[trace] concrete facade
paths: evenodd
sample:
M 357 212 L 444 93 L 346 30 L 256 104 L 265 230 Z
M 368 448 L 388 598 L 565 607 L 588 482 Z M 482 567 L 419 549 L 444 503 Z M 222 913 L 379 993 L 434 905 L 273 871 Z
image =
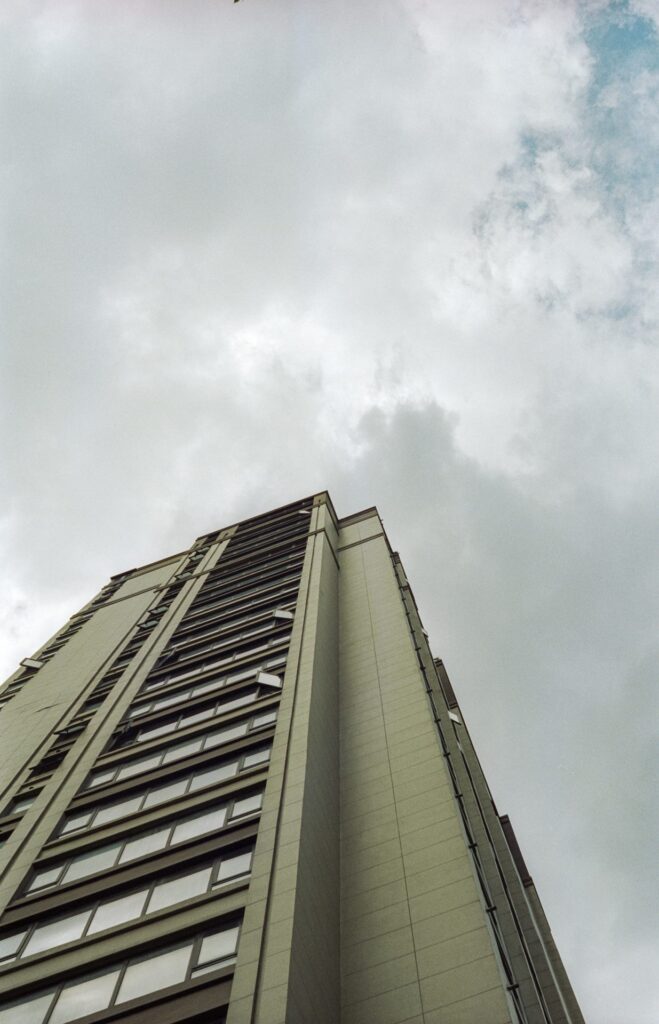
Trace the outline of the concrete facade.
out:
M 4 756 L 0 848 L 0 1024 L 57 1024 L 61 1021 L 212 1024 L 581 1024 L 583 1020 L 508 819 L 498 815 L 443 664 L 433 657 L 405 573 L 374 508 L 338 520 L 328 495 L 322 493 L 199 539 L 188 551 L 116 578 L 9 680 L 0 697 L 0 737 Z

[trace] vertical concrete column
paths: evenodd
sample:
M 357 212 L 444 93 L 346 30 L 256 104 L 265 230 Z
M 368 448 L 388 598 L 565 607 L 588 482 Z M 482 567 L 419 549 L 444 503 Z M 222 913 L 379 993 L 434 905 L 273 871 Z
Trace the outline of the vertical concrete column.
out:
M 327 506 L 322 501 L 314 507 L 295 618 L 239 950 L 227 1021 L 231 1024 L 336 1024 L 339 1020 L 339 953 L 338 720 L 338 567 L 335 553 L 337 534 Z
M 340 609 L 341 893 L 342 1024 L 507 1024 L 511 1020 L 505 985 L 493 947 L 481 898 L 423 684 L 382 525 L 376 514 L 342 525 L 339 542 L 341 572 Z

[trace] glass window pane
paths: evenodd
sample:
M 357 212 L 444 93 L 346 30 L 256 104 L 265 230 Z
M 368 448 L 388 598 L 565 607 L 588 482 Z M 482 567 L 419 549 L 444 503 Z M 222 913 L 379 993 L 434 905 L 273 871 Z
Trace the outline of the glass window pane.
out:
M 244 694 L 229 701 L 223 702 L 218 709 L 218 713 L 223 713 L 227 711 L 250 703 L 256 700 L 257 695 L 255 691 L 251 691 L 246 694 Z
M 156 701 L 153 706 L 154 710 L 163 708 L 185 700 L 189 698 L 190 694 L 190 690 L 183 690 L 185 691 L 180 691 L 174 694 L 163 696 Z
M 144 802 L 144 809 L 154 806 L 175 798 L 184 794 L 188 784 L 188 779 L 186 778 L 174 781 L 166 786 L 161 786 L 154 789 L 148 793 Z
M 119 863 L 125 863 L 159 850 L 163 849 L 166 845 L 171 829 L 170 827 L 166 827 L 158 831 L 140 836 L 126 843 L 119 859 Z
M 7 813 L 16 814 L 21 813 L 29 808 L 35 799 L 37 794 L 32 795 L 16 800 L 11 804 L 10 809 Z
M 258 670 L 256 667 L 251 668 L 229 675 L 226 680 L 227 685 L 254 678 Z
M 90 852 L 77 858 L 70 863 L 64 874 L 64 881 L 69 882 L 84 877 L 113 866 L 116 860 L 120 844 L 114 844 Z
M 225 858 L 221 863 L 218 875 L 218 881 L 221 882 L 249 873 L 251 865 L 253 851 L 250 850 L 246 852 Z
M 87 826 L 91 820 L 93 811 L 86 811 L 78 814 L 71 815 L 64 823 L 60 830 L 60 836 Z
M 108 805 L 99 809 L 94 819 L 94 827 L 113 821 L 126 816 L 139 810 L 144 796 L 141 795 L 116 803 Z
M 217 668 L 223 667 L 234 660 L 234 654 L 228 655 L 204 664 L 203 669 L 205 671 L 210 671 Z
M 219 688 L 225 684 L 224 679 L 215 679 L 195 687 L 193 693 L 195 697 L 211 690 Z
M 206 936 L 202 941 L 197 966 L 224 960 L 235 955 L 238 939 L 239 929 L 238 926 Z
M 148 913 L 167 907 L 202 894 L 208 891 L 211 873 L 211 865 L 196 872 L 157 884 L 154 889 L 148 907 Z
M 11 958 L 15 955 L 23 939 L 27 932 L 27 929 L 24 929 L 19 932 L 8 936 L 3 937 L 0 941 L 0 960 Z
M 31 997 L 18 1003 L 0 1009 L 0 1024 L 41 1024 L 53 998 L 53 990 L 35 997 Z
M 211 832 L 222 827 L 226 818 L 226 807 L 220 807 L 204 813 L 181 823 L 175 827 L 172 842 L 174 844 L 183 842 L 191 838 Z
M 152 703 L 147 703 L 138 705 L 130 709 L 128 714 L 130 718 L 140 717 L 150 712 L 153 706 Z
M 126 970 L 115 1003 L 120 1003 L 185 981 L 191 953 L 191 944 L 129 965 Z
M 251 726 L 254 729 L 263 727 L 275 723 L 278 715 L 275 711 L 256 716 L 252 719 Z
M 208 749 L 228 742 L 245 734 L 247 730 L 247 722 L 212 734 L 207 737 L 204 745 L 204 749 Z
M 139 892 L 130 894 L 101 904 L 96 911 L 87 935 L 90 935 L 102 930 L 112 927 L 137 918 L 142 914 L 146 900 L 148 888 Z
M 117 776 L 119 780 L 130 778 L 157 767 L 159 765 L 162 755 L 159 753 L 151 756 L 134 761 L 120 767 Z
M 262 799 L 262 792 L 254 795 L 234 802 L 233 809 L 231 817 L 233 818 L 260 810 Z
M 96 786 L 112 781 L 115 775 L 116 768 L 112 768 L 104 771 L 100 771 L 92 775 L 88 783 L 89 788 Z
M 86 911 L 37 927 L 32 934 L 23 952 L 25 957 L 63 944 L 80 938 L 91 915 L 91 909 Z
M 229 762 L 197 774 L 192 779 L 190 786 L 190 793 L 205 787 L 225 780 L 232 777 L 237 773 L 238 767 L 238 762 Z
M 182 715 L 181 720 L 181 727 L 185 727 L 207 719 L 213 716 L 214 710 L 211 706 L 195 712 L 190 712 Z
M 243 759 L 243 768 L 247 768 L 268 762 L 270 757 L 270 749 L 268 746 L 267 748 L 263 748 L 245 755 Z
M 50 886 L 54 884 L 58 881 L 63 870 L 63 866 L 59 865 L 56 867 L 37 872 L 27 888 L 27 891 L 32 891 Z
M 140 742 L 146 741 L 156 737 L 170 733 L 176 728 L 176 722 L 171 721 L 163 724 L 144 727 L 139 732 L 136 739 Z
M 163 765 L 183 758 L 201 750 L 203 740 L 199 738 L 184 744 L 180 744 L 173 748 L 165 752 L 163 759 Z
M 81 981 L 71 983 L 63 988 L 56 1002 L 55 1008 L 49 1019 L 49 1024 L 65 1024 L 87 1014 L 103 1010 L 109 1005 L 115 985 L 119 976 L 119 969 L 98 976 Z

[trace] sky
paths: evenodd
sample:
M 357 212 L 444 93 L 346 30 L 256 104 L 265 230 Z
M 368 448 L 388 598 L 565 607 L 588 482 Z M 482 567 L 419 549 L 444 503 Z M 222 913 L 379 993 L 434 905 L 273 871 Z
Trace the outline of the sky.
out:
M 659 571 L 659 270 L 659 0 L 333 0 L 96 0 L 6 1 L 0 7 L 1 172 L 0 625 L 2 679 L 117 573 L 187 547 L 198 535 L 327 487 L 340 516 L 376 504 L 406 567 L 434 652 L 447 666 L 501 813 L 510 814 L 588 1024 L 654 1024 L 659 1018 L 656 919 L 656 684 Z

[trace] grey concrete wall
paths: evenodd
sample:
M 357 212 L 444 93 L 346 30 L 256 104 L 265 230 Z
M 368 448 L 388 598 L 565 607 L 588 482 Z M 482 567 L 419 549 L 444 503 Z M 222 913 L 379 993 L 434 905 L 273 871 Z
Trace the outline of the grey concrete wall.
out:
M 341 528 L 339 543 L 340 557 L 341 902 L 342 1024 L 508 1024 L 511 1020 L 504 982 L 487 925 L 486 916 L 427 700 L 389 552 L 376 515 Z

